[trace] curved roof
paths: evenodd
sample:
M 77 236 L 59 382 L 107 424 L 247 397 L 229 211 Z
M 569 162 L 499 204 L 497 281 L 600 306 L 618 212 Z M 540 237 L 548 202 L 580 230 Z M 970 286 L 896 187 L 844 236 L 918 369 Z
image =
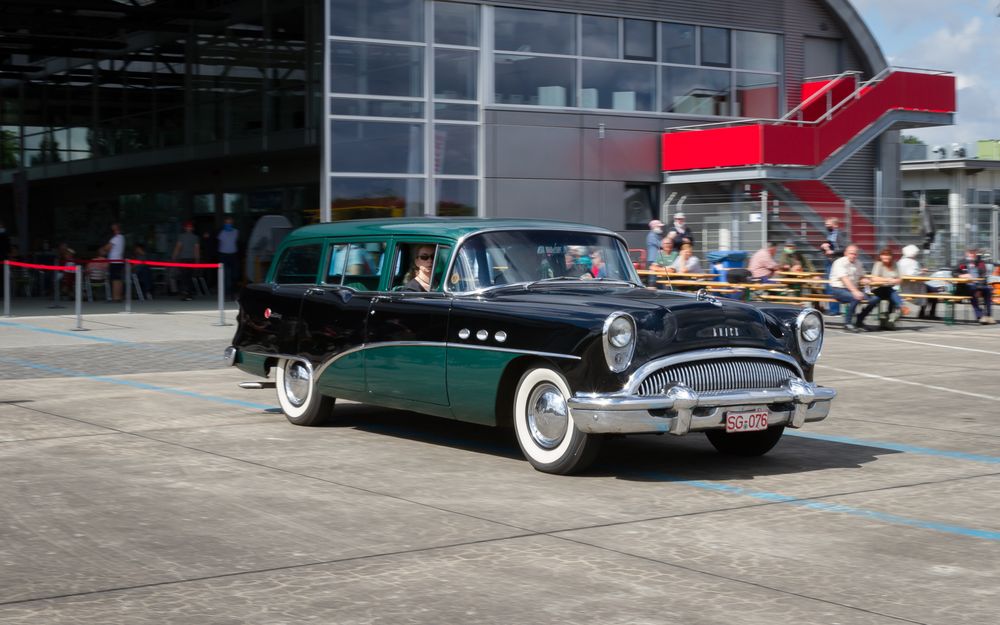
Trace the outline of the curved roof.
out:
M 879 45 L 865 23 L 852 5 L 848 0 L 823 0 L 825 4 L 833 15 L 837 18 L 856 44 L 864 59 L 868 63 L 873 74 L 877 73 L 888 66 L 888 65 Z
M 463 217 L 412 217 L 389 219 L 366 219 L 330 222 L 310 225 L 299 228 L 288 235 L 286 241 L 310 238 L 336 236 L 342 237 L 359 236 L 371 236 L 406 235 L 442 237 L 456 239 L 476 231 L 498 229 L 550 229 L 600 233 L 618 236 L 613 232 L 599 227 L 577 223 L 534 219 L 498 219 Z

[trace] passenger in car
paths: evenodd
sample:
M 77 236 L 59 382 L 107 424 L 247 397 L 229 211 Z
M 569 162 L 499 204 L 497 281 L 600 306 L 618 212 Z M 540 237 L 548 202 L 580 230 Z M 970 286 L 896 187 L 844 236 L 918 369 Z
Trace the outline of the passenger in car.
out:
M 411 291 L 429 291 L 431 287 L 431 272 L 434 259 L 435 247 L 432 245 L 418 245 L 413 253 L 411 268 L 404 277 L 405 285 L 404 290 Z
M 579 277 L 589 272 L 590 261 L 589 257 L 584 256 L 586 250 L 581 246 L 568 246 L 565 252 L 564 259 L 565 262 L 563 275 L 569 277 Z

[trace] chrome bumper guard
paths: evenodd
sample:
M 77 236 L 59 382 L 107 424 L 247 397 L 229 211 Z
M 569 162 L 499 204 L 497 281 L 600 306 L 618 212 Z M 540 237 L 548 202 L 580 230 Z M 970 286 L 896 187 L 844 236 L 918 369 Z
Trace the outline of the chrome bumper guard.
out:
M 643 396 L 616 394 L 576 394 L 568 402 L 576 427 L 586 433 L 668 433 L 680 435 L 693 431 L 725 428 L 725 409 L 768 407 L 768 425 L 784 425 L 794 428 L 801 427 L 805 423 L 825 419 L 829 412 L 830 403 L 836 395 L 836 390 L 819 386 L 796 377 L 790 377 L 780 388 L 706 392 L 700 393 L 683 384 L 672 385 L 663 395 Z
M 224 361 L 227 366 L 232 366 L 235 364 L 238 352 L 236 348 L 232 346 L 229 346 L 225 348 L 223 356 Z

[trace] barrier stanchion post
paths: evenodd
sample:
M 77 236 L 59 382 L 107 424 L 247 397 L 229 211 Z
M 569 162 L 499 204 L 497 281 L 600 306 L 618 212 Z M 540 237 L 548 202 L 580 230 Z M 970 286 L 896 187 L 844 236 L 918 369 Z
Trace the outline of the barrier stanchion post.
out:
M 127 259 L 123 260 L 124 265 L 125 295 L 124 293 L 125 303 L 125 313 L 131 313 L 132 286 L 131 283 L 131 264 Z
M 11 293 L 11 289 L 10 266 L 6 260 L 3 261 L 4 266 L 3 270 L 4 286 L 4 316 L 9 317 L 11 316 L 10 307 Z
M 218 323 L 212 325 L 223 326 L 230 325 L 226 323 L 224 310 L 225 300 L 225 273 L 224 264 L 220 262 L 218 264 L 217 285 L 219 313 L 220 317 Z
M 78 264 L 74 267 L 75 277 L 75 306 L 76 324 L 75 331 L 83 331 L 82 322 L 82 266 Z

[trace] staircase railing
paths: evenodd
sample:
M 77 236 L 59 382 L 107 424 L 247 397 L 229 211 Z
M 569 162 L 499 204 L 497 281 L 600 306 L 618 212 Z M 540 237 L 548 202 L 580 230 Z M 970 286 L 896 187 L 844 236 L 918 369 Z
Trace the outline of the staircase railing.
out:
M 804 108 L 826 93 L 838 79 L 861 76 L 859 71 L 850 70 L 829 77 L 831 79 L 828 85 L 818 90 L 794 108 L 779 118 L 748 118 L 666 128 L 665 132 L 683 132 L 695 130 L 734 127 L 761 124 L 778 126 L 785 125 L 803 126 L 818 125 L 831 118 L 833 114 L 851 102 L 858 99 L 865 93 L 886 79 L 889 75 L 901 71 L 931 75 L 954 75 L 951 71 L 895 66 L 891 66 L 883 69 L 870 79 L 858 85 L 846 96 L 834 105 L 822 116 L 814 120 L 793 119 L 793 116 L 798 116 Z M 829 76 L 807 77 L 804 82 L 815 80 Z

